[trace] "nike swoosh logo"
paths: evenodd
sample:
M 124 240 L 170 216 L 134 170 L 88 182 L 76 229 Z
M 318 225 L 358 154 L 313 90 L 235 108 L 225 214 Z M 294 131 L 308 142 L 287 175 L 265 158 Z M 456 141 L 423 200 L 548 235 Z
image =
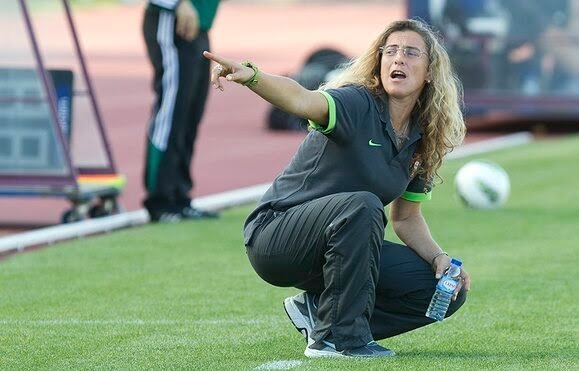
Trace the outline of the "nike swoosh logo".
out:
M 369 146 L 380 147 L 382 146 L 382 144 L 373 142 L 371 138 L 368 143 Z

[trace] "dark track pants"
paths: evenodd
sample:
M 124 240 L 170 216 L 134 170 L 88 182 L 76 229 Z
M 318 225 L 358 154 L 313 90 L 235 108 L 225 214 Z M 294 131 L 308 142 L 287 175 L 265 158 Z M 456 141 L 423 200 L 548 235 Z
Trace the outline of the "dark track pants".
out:
M 318 306 L 317 321 L 312 338 L 320 341 L 330 333 L 339 350 L 361 346 L 372 340 L 378 340 L 406 332 L 433 322 L 424 315 L 436 284 L 433 271 L 429 265 L 408 247 L 383 240 L 386 219 L 381 201 L 368 191 L 332 195 L 308 202 L 280 213 L 268 211 L 263 223 L 256 231 L 247 250 L 249 259 L 256 272 L 269 284 L 285 287 L 293 286 L 320 295 Z M 462 293 L 449 311 L 449 316 L 464 302 L 465 297 Z
M 147 137 L 147 153 L 144 176 L 144 180 L 147 196 L 144 203 L 148 209 L 161 210 L 170 209 L 174 207 L 181 208 L 190 204 L 189 193 L 194 186 L 190 171 L 192 157 L 199 124 L 202 118 L 208 94 L 210 61 L 202 56 L 202 52 L 209 49 L 209 41 L 207 32 L 200 32 L 197 38 L 190 42 L 183 39 L 175 34 L 175 16 L 173 12 L 166 11 L 154 6 L 149 6 L 146 10 L 143 23 L 143 32 L 148 54 L 154 73 L 153 85 L 156 97 Z

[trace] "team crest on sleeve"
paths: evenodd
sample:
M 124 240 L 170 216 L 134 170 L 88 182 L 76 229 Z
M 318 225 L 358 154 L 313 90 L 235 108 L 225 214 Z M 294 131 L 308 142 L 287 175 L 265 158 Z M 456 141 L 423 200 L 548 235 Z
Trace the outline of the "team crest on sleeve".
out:
M 421 163 L 421 161 L 419 160 L 415 160 L 412 165 L 410 171 L 410 178 L 414 178 L 418 173 Z

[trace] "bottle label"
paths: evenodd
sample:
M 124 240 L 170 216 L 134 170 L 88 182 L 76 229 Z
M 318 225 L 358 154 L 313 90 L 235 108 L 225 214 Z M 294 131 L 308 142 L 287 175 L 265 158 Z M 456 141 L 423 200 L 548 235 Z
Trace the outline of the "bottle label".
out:
M 450 278 L 443 277 L 439 282 L 439 288 L 443 290 L 450 293 L 454 292 L 454 291 L 458 285 L 458 282 Z

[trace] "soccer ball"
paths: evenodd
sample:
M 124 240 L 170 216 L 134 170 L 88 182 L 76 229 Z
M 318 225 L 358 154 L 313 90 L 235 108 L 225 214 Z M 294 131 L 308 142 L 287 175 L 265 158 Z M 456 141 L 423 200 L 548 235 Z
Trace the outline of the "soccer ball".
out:
M 484 160 L 476 160 L 467 163 L 460 168 L 455 177 L 455 189 L 464 205 L 468 207 L 479 209 L 494 209 L 503 205 L 509 196 L 510 190 L 510 182 L 508 174 L 502 167 L 495 163 Z

